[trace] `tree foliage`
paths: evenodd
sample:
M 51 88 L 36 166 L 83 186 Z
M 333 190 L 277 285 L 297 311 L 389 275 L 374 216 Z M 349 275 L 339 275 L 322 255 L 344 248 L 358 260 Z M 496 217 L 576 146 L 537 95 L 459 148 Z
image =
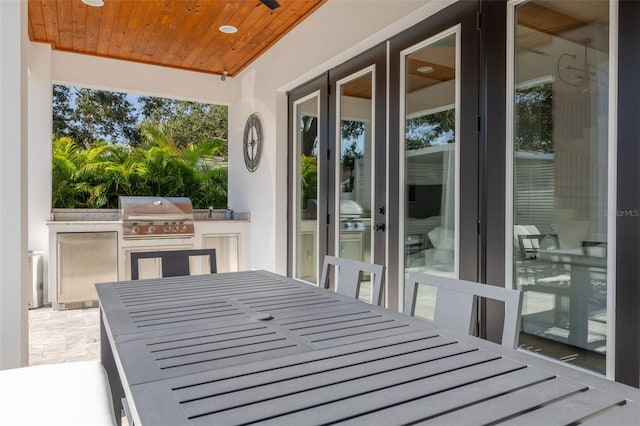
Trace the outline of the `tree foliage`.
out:
M 356 161 L 364 156 L 361 146 L 356 139 L 348 139 L 340 141 L 343 145 L 341 152 L 341 163 L 342 175 L 339 177 L 342 185 L 341 190 L 343 192 L 352 192 L 355 180 L 355 176 L 354 174 Z
M 53 132 L 54 136 L 60 137 L 67 136 L 71 136 L 72 128 L 70 124 L 71 120 L 72 109 L 70 104 L 72 95 L 71 90 L 68 86 L 53 85 L 52 103 L 53 117 L 52 115 Z
M 152 125 L 161 129 L 167 139 L 174 143 L 177 147 L 182 148 L 194 143 L 199 143 L 206 140 L 227 139 L 227 121 L 228 107 L 221 105 L 214 105 L 185 101 L 151 97 L 140 97 L 141 113 L 144 118 L 143 123 Z M 227 155 L 226 151 L 222 154 Z
M 307 156 L 313 156 L 317 155 L 318 131 L 318 121 L 317 117 L 311 116 L 302 116 L 300 125 L 301 137 L 301 154 Z
M 205 141 L 226 140 L 228 131 L 228 108 L 224 106 L 162 98 L 143 96 L 139 97 L 139 112 L 124 93 L 111 92 L 91 89 L 55 85 L 53 89 L 53 134 L 57 137 L 69 137 L 86 148 L 104 141 L 111 144 L 139 146 L 144 143 L 144 127 L 150 125 L 159 129 L 170 143 L 181 149 Z M 219 150 L 218 155 L 228 156 L 226 145 Z
M 361 121 L 349 120 L 342 120 L 341 123 L 341 135 L 342 139 L 356 139 L 363 135 L 365 130 L 365 123 Z
M 363 158 L 364 154 L 360 148 L 360 146 L 356 140 L 349 140 L 346 145 L 342 151 L 341 156 L 341 163 L 344 168 L 352 171 L 354 169 L 356 160 Z
M 449 109 L 447 110 L 438 112 L 409 119 L 406 120 L 406 142 L 408 150 L 417 149 L 438 145 L 446 144 L 455 142 L 455 109 Z
M 302 203 L 302 209 L 307 209 L 307 200 L 314 200 L 318 198 L 317 189 L 317 183 L 318 169 L 317 158 L 309 156 L 303 154 L 301 157 L 301 181 Z
M 111 144 L 127 142 L 135 144 L 139 138 L 135 108 L 124 93 L 111 92 L 84 88 L 74 88 L 56 85 L 53 92 L 53 134 L 58 137 L 67 136 L 87 148 L 100 141 L 106 141 Z
M 515 113 L 515 147 L 516 151 L 524 151 L 546 153 L 550 153 L 554 152 L 553 134 L 553 120 L 552 83 L 521 89 L 516 92 Z

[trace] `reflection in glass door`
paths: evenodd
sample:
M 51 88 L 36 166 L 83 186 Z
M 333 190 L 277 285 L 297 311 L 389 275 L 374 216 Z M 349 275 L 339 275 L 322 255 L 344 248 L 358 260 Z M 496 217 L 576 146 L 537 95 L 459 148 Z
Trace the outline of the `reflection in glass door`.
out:
M 403 83 L 404 89 L 404 168 L 404 183 L 404 272 L 415 271 L 458 277 L 458 222 L 459 154 L 457 136 L 459 87 L 457 76 L 459 26 L 404 51 Z M 418 296 L 416 315 L 432 318 L 434 295 L 426 291 Z
M 372 209 L 374 209 L 374 189 L 373 185 L 374 167 L 375 125 L 373 121 L 375 68 L 373 66 L 368 69 L 337 82 L 338 94 L 337 105 L 339 121 L 336 131 L 336 139 L 338 143 L 339 161 L 336 162 L 336 176 L 337 216 L 339 220 L 337 228 L 338 234 L 336 252 L 341 257 L 366 262 L 372 262 L 372 240 Z M 364 276 L 359 298 L 370 300 L 370 281 Z
M 607 327 L 608 185 L 609 4 L 607 0 L 589 2 L 589 13 L 585 15 L 583 2 L 551 0 L 524 1 L 514 7 L 514 51 L 512 138 L 512 243 L 512 272 L 514 285 L 524 291 L 520 346 L 602 373 L 606 370 Z
M 293 157 L 294 189 L 295 193 L 293 205 L 294 211 L 294 239 L 293 243 L 295 255 L 293 276 L 309 282 L 316 283 L 318 278 L 318 264 L 319 236 L 318 219 L 319 215 L 318 196 L 318 150 L 320 122 L 319 110 L 320 100 L 320 93 L 315 93 L 294 103 L 294 142 Z

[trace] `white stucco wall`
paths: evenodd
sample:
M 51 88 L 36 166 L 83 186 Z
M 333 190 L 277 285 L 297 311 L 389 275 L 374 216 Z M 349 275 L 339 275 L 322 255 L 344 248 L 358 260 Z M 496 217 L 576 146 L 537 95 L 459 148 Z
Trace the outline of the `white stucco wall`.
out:
M 28 361 L 28 324 L 26 286 L 27 254 L 27 222 L 23 219 L 27 214 L 27 28 L 27 3 L 14 0 L 0 1 L 0 201 L 0 264 L 0 369 L 14 368 L 26 365 Z
M 228 105 L 238 98 L 237 85 L 231 77 L 222 82 L 219 76 L 164 67 L 154 66 L 132 62 L 121 61 L 85 55 L 81 55 L 65 52 L 53 51 L 52 58 L 52 81 L 56 83 L 68 84 L 106 90 L 126 92 L 150 96 L 167 97 L 200 102 Z
M 240 98 L 233 106 L 234 113 L 230 117 L 230 158 L 242 159 L 242 133 L 245 121 L 251 113 L 257 112 L 262 117 L 265 139 L 260 166 L 255 173 L 248 172 L 240 161 L 233 162 L 230 171 L 229 203 L 233 209 L 252 211 L 252 226 L 251 267 L 286 273 L 287 217 L 287 91 L 319 75 L 323 72 L 386 40 L 393 35 L 417 23 L 453 2 L 448 0 L 374 0 L 330 0 L 288 34 L 236 77 L 240 87 Z
M 47 278 L 48 262 L 48 231 L 45 224 L 50 217 L 52 185 L 51 164 L 52 108 L 51 67 L 51 47 L 46 44 L 30 43 L 29 47 L 28 76 L 28 141 L 28 159 L 29 165 L 28 188 L 28 250 L 43 251 L 44 301 L 48 300 Z

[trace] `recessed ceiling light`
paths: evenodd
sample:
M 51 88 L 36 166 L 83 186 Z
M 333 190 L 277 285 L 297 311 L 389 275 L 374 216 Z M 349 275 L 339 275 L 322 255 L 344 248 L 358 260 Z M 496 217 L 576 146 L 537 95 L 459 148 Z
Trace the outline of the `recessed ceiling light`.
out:
M 434 68 L 430 66 L 424 66 L 417 68 L 417 70 L 418 72 L 427 74 L 433 72 L 434 70 Z
M 89 6 L 97 7 L 101 7 L 104 6 L 104 1 L 102 0 L 82 0 L 82 2 Z
M 220 31 L 227 34 L 232 34 L 237 32 L 238 30 L 235 26 L 229 25 L 224 25 L 220 27 L 219 26 L 219 31 Z

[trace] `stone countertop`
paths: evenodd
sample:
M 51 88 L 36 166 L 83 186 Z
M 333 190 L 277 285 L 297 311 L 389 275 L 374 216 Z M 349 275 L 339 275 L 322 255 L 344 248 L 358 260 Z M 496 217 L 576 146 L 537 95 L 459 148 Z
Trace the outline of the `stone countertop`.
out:
M 205 209 L 195 209 L 194 212 L 194 220 L 197 221 L 250 221 L 250 214 L 247 212 L 233 212 L 233 219 L 226 219 L 226 210 L 218 209 L 214 209 L 211 213 L 211 217 L 209 217 L 209 210 Z
M 44 223 L 48 226 L 98 226 L 102 225 L 113 226 L 121 227 L 122 221 L 118 220 L 57 220 L 53 221 L 48 221 Z
M 120 209 L 52 209 L 51 214 L 51 222 L 117 222 L 121 221 Z
M 67 224 L 78 224 L 79 222 L 85 224 L 96 224 L 121 223 L 121 214 L 119 209 L 52 209 L 51 216 L 51 220 L 47 223 L 48 225 Z M 194 209 L 194 221 L 230 221 L 226 216 L 226 210 L 220 209 L 215 209 L 210 212 L 208 209 Z M 246 212 L 234 212 L 232 221 L 250 221 L 250 213 Z

